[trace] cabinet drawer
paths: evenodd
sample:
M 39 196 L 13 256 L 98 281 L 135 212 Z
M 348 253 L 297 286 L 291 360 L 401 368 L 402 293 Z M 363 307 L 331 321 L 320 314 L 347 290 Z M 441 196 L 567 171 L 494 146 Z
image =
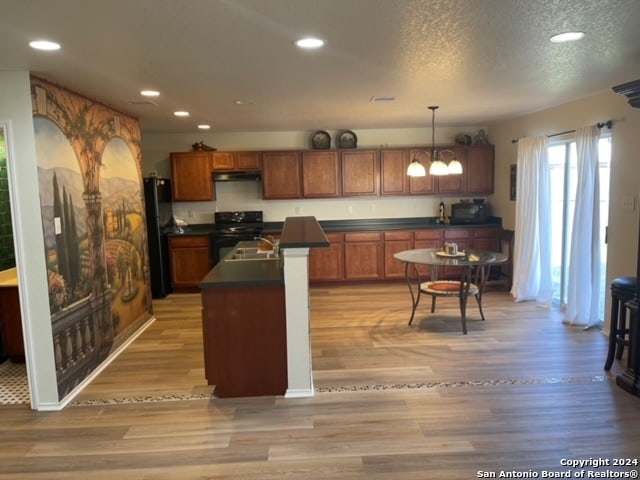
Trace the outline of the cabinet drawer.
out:
M 345 242 L 362 242 L 381 241 L 381 232 L 359 232 L 357 233 L 345 233 Z
M 470 237 L 470 231 L 467 229 L 446 229 L 444 233 L 444 237 L 446 240 L 459 239 L 469 239 Z
M 441 240 L 442 230 L 440 229 L 430 229 L 428 230 L 419 230 L 414 232 L 414 240 Z
M 384 241 L 403 240 L 410 241 L 411 239 L 411 231 L 391 231 L 389 232 L 385 232 L 384 235 Z
M 169 243 L 170 247 L 209 247 L 209 235 L 189 235 L 187 236 L 179 236 L 181 237 L 173 236 L 169 236 Z

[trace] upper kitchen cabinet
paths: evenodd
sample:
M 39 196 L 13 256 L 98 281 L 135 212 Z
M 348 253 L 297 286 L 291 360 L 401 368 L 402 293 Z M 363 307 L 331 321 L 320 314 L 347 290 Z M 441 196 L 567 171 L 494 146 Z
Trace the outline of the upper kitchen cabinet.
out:
M 469 148 L 467 152 L 466 177 L 466 192 L 473 194 L 494 194 L 494 145 L 479 145 Z
M 467 164 L 467 148 L 462 147 L 458 148 L 454 147 L 453 148 L 447 147 L 442 150 L 449 150 L 455 153 L 455 155 L 462 165 L 463 170 L 463 174 L 439 176 L 436 181 L 437 187 L 437 193 L 446 195 L 449 194 L 462 194 L 466 193 L 466 180 L 469 174 Z M 448 161 L 450 154 L 446 151 L 443 156 L 444 160 Z
M 173 201 L 210 201 L 215 199 L 215 195 L 214 186 L 212 178 L 212 167 L 211 152 L 192 151 L 194 152 L 181 152 L 171 153 L 170 157 L 172 180 Z
M 426 175 L 423 177 L 409 177 L 409 193 L 416 195 L 428 195 L 436 193 L 436 185 L 435 178 L 429 174 L 430 156 L 428 157 L 422 153 L 427 150 L 411 149 L 409 152 L 409 161 L 413 160 L 413 158 L 417 156 L 418 160 L 422 162 L 426 170 Z M 403 172 L 406 177 L 406 168 L 404 168 Z
M 380 151 L 380 195 L 405 195 L 409 193 L 409 178 L 406 173 L 409 163 L 409 154 L 406 149 L 386 149 Z
M 378 150 L 341 150 L 342 172 L 342 196 L 355 196 L 378 195 L 378 190 L 379 176 L 378 155 Z
M 302 152 L 302 182 L 303 196 L 306 198 L 331 198 L 340 196 L 340 159 L 337 151 L 328 151 L 306 151 Z
M 272 152 L 263 152 L 262 157 L 262 170 L 263 198 L 268 199 L 285 199 L 302 198 L 301 156 L 299 151 L 284 151 L 278 152 L 274 151 Z
M 257 151 L 227 152 L 219 152 L 217 151 L 212 153 L 213 170 L 218 171 L 252 171 L 261 169 L 261 152 Z

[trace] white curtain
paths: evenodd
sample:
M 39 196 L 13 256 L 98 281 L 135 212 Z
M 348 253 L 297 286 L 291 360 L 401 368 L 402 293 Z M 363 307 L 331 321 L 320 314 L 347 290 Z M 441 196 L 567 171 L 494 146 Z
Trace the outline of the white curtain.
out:
M 550 174 L 547 150 L 548 146 L 547 137 L 525 137 L 518 140 L 517 159 L 517 176 L 516 189 L 517 195 L 514 244 L 514 265 L 513 284 L 511 292 L 516 301 L 536 300 L 539 305 L 550 309 L 552 298 L 551 260 L 550 203 Z
M 599 323 L 600 279 L 600 231 L 599 214 L 600 210 L 599 187 L 599 159 L 598 155 L 599 129 L 595 126 L 576 129 L 577 170 L 577 185 L 574 217 L 572 230 L 568 276 L 567 306 L 563 322 L 578 325 L 592 326 Z

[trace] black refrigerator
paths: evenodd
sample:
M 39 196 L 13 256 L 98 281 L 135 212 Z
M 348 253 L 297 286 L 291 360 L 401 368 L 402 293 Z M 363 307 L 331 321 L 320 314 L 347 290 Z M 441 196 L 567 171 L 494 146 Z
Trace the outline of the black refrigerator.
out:
M 163 298 L 172 292 L 171 284 L 170 267 L 167 233 L 173 223 L 172 200 L 171 184 L 170 179 L 154 177 L 147 177 L 143 179 L 144 185 L 146 221 L 147 225 L 149 260 L 151 282 L 152 298 Z

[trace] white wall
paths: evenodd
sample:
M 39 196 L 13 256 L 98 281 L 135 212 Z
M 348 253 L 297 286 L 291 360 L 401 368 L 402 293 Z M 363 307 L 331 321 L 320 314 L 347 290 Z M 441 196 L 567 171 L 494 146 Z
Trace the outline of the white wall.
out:
M 311 215 L 321 220 L 390 218 L 437 216 L 440 197 L 424 196 L 398 197 L 377 197 L 299 200 L 262 200 L 261 184 L 245 182 L 216 183 L 216 202 L 186 202 L 174 204 L 174 214 L 190 223 L 212 223 L 214 211 L 258 209 L 264 211 L 265 221 L 283 221 L 286 216 Z M 149 175 L 153 170 L 160 176 L 170 177 L 169 153 L 175 151 L 189 151 L 193 143 L 200 141 L 219 150 L 251 150 L 308 149 L 311 132 L 294 131 L 290 132 L 261 132 L 172 134 L 142 134 L 143 175 Z M 355 131 L 358 138 L 358 148 L 431 145 L 431 127 L 424 128 L 361 130 Z M 474 135 L 482 128 L 488 130 L 486 126 L 436 128 L 436 144 L 453 144 L 455 135 L 459 133 Z M 442 198 L 446 204 L 458 201 L 459 197 Z M 331 135 L 334 140 L 337 132 L 331 131 Z
M 515 224 L 515 202 L 509 201 L 509 165 L 516 163 L 516 144 L 512 144 L 512 139 L 528 136 L 553 134 L 613 119 L 612 138 L 612 148 L 607 270 L 607 285 L 615 278 L 621 276 L 636 276 L 640 199 L 640 154 L 638 150 L 638 136 L 640 132 L 640 109 L 634 109 L 628 105 L 626 97 L 616 94 L 612 91 L 606 91 L 599 94 L 515 119 L 490 125 L 491 138 L 496 148 L 496 186 L 493 202 L 494 213 L 503 218 L 504 228 L 513 228 Z M 635 210 L 622 209 L 622 199 L 627 196 L 636 197 Z
M 9 181 L 16 260 L 18 271 L 24 334 L 27 341 L 27 361 L 33 408 L 41 408 L 58 404 L 58 394 L 56 381 L 52 329 L 49 310 L 44 241 L 42 233 L 38 178 L 30 90 L 29 72 L 0 72 L 0 122 L 7 126 L 7 150 Z

